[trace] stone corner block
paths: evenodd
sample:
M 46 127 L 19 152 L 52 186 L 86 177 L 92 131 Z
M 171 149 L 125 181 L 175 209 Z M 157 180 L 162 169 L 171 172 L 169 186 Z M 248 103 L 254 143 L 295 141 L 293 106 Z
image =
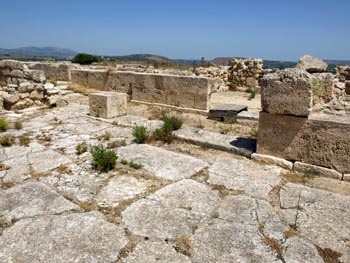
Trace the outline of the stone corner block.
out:
M 307 116 L 310 114 L 312 107 L 312 90 L 313 76 L 304 70 L 296 69 L 287 69 L 265 75 L 262 80 L 261 97 L 261 102 L 263 110 L 271 114 L 276 114 L 300 116 Z
M 126 115 L 127 105 L 127 101 L 128 95 L 124 93 L 108 92 L 101 92 L 89 94 L 89 103 L 90 115 L 95 117 L 106 118 L 113 118 L 119 116 Z

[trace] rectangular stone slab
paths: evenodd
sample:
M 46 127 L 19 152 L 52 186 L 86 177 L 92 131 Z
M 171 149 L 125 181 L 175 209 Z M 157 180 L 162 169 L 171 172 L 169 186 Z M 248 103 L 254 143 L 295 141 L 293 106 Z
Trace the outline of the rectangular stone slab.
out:
M 261 112 L 259 119 L 259 129 L 257 145 L 257 153 L 262 154 L 271 155 L 289 160 L 302 162 L 321 166 L 335 169 L 345 174 L 350 171 L 350 145 L 349 141 L 350 135 L 350 121 L 349 119 L 332 116 L 328 117 L 324 116 L 314 116 L 307 118 L 283 115 L 277 115 Z
M 221 104 L 223 105 L 218 105 L 214 107 L 209 110 L 208 118 L 211 119 L 217 119 L 222 120 L 233 119 L 237 118 L 237 114 L 243 111 L 247 111 L 248 107 L 246 105 L 228 104 Z

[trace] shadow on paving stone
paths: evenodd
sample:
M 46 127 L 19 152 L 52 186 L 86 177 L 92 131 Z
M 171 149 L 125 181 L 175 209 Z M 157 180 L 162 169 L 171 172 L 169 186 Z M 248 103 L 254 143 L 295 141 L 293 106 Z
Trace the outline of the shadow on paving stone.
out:
M 236 139 L 230 142 L 230 145 L 234 146 L 238 148 L 242 148 L 247 149 L 247 150 L 252 152 L 256 152 L 256 144 L 257 140 L 256 139 L 252 139 L 248 138 L 237 137 Z

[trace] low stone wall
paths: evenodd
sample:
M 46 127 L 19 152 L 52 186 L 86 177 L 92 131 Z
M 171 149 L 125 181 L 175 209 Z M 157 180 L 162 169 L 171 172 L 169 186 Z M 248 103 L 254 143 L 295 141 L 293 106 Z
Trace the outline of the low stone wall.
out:
M 169 104 L 175 106 L 205 110 L 207 110 L 211 83 L 208 78 L 168 75 L 128 72 L 112 72 L 105 70 L 72 70 L 71 75 L 72 83 L 74 83 L 100 90 L 107 91 L 113 91 L 125 93 L 131 95 L 133 100 L 145 101 L 145 102 Z
M 62 81 L 70 81 L 71 77 L 70 73 L 72 68 L 73 70 L 74 66 L 74 65 L 68 62 L 62 63 L 53 63 L 33 62 L 29 62 L 31 63 L 27 63 L 29 69 L 42 70 L 47 78 L 50 79 Z
M 234 59 L 231 61 L 231 65 L 229 69 L 229 81 L 231 85 L 231 88 L 236 89 L 234 88 L 241 87 L 255 87 L 260 85 L 260 80 L 264 74 L 263 67 L 263 63 L 262 59 Z
M 33 105 L 41 105 L 46 99 L 44 84 L 45 78 L 44 72 L 39 70 L 30 70 L 24 63 L 12 60 L 4 60 L 0 62 L 0 86 L 1 104 L 1 108 L 8 110 L 19 109 L 23 109 L 29 107 Z

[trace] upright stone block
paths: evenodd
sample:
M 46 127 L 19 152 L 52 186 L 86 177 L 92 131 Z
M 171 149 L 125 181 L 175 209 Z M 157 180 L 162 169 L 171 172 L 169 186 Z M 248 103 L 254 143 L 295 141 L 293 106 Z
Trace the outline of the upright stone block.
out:
M 350 121 L 347 116 L 319 115 L 312 115 L 308 118 L 284 115 L 277 115 L 260 112 L 259 123 L 259 130 L 257 144 L 257 153 L 274 156 L 293 161 L 298 161 L 330 168 L 335 169 L 342 173 L 350 173 L 350 145 L 349 141 L 350 135 Z
M 102 92 L 98 93 L 93 93 L 89 95 L 89 101 L 90 115 L 95 117 L 106 118 L 111 118 L 123 115 L 126 115 L 127 103 L 127 94 L 122 93 L 108 92 Z
M 299 69 L 285 69 L 285 70 L 270 74 L 264 76 L 262 80 L 261 97 L 262 107 L 264 111 L 273 114 L 280 114 L 300 116 L 308 116 L 312 107 L 312 84 L 313 78 L 311 74 Z

